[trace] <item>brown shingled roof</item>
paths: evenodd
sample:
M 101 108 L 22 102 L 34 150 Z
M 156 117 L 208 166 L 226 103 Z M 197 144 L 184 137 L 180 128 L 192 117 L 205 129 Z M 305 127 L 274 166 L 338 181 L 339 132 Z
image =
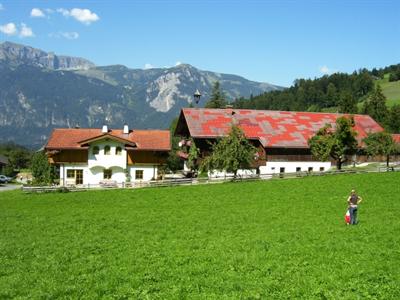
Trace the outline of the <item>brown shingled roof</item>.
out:
M 170 140 L 170 132 L 167 130 L 131 130 L 129 134 L 124 134 L 122 130 L 111 130 L 107 133 L 102 133 L 102 129 L 87 129 L 83 128 L 75 129 L 57 128 L 59 129 L 54 129 L 45 148 L 48 149 L 83 149 L 80 143 L 86 141 L 100 137 L 104 134 L 104 137 L 108 136 L 115 137 L 120 140 L 126 140 L 136 144 L 137 150 L 149 150 L 168 151 L 171 149 Z

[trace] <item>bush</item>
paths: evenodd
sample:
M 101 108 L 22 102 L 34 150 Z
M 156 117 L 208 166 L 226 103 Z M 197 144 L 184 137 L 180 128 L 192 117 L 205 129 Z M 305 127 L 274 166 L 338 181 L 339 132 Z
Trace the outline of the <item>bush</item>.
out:
M 388 81 L 389 79 L 389 82 L 393 82 L 399 80 L 398 76 L 396 76 L 398 75 L 394 73 L 390 73 L 389 77 Z

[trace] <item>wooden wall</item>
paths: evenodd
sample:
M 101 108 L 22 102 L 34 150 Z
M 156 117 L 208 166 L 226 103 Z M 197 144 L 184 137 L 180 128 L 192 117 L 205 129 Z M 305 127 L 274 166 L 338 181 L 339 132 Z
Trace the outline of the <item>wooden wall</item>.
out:
M 49 163 L 53 163 L 51 164 L 58 163 L 87 163 L 88 161 L 88 150 L 84 149 L 85 150 L 78 149 L 80 150 L 62 150 L 58 153 L 57 154 L 49 155 Z
M 141 164 L 165 164 L 167 159 L 168 154 L 167 152 L 147 151 L 128 151 L 127 160 L 128 158 L 128 165 Z

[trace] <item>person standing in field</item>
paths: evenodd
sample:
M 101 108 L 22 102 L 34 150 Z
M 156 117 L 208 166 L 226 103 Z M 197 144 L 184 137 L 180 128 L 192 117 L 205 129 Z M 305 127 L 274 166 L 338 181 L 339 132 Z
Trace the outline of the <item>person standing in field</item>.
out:
M 362 198 L 355 193 L 357 192 L 353 189 L 351 192 L 351 193 L 347 200 L 348 204 L 348 208 L 350 213 L 350 225 L 355 225 L 357 224 L 357 220 L 358 206 L 362 201 Z

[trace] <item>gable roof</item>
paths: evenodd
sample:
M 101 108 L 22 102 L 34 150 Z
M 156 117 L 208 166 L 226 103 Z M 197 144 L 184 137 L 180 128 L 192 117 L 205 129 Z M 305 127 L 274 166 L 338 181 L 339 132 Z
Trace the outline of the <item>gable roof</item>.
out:
M 52 133 L 45 148 L 49 150 L 54 149 L 85 149 L 84 145 L 92 141 L 108 137 L 114 139 L 115 139 L 132 146 L 136 145 L 136 150 L 144 150 L 167 151 L 171 150 L 170 139 L 170 132 L 167 130 L 133 130 L 128 134 L 124 134 L 122 130 L 111 130 L 107 133 L 102 133 L 102 129 L 95 129 L 81 128 L 77 129 L 73 128 L 56 128 Z
M 181 111 L 176 134 L 183 134 L 185 125 L 181 125 L 185 122 L 191 136 L 197 138 L 217 138 L 227 135 L 233 122 L 241 128 L 248 139 L 258 139 L 263 147 L 304 148 L 308 148 L 308 139 L 314 135 L 321 128 L 328 123 L 334 127 L 337 118 L 344 116 L 344 114 L 330 113 L 317 113 L 303 112 L 281 111 L 255 110 L 237 109 L 212 109 L 186 108 Z M 362 140 L 370 133 L 378 132 L 384 129 L 368 115 L 353 115 L 355 123 L 354 129 L 358 133 L 357 138 L 359 145 L 362 145 Z
M 106 138 L 120 142 L 131 146 L 136 147 L 136 144 L 132 141 L 128 140 L 127 137 L 122 138 L 118 136 L 116 136 L 107 132 L 108 133 L 102 133 L 101 135 L 93 137 L 80 141 L 79 142 L 80 145 L 83 145 L 88 144 L 92 142 L 101 140 Z

